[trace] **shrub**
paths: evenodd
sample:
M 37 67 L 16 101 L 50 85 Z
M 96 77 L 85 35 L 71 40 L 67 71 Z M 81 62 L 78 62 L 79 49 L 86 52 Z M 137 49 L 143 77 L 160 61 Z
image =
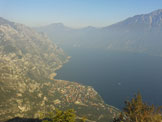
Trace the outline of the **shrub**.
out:
M 42 114 L 40 118 L 44 120 L 41 122 L 75 122 L 76 115 L 74 110 L 72 109 L 70 109 L 65 111 L 57 110 L 53 112 L 48 112 L 48 113 L 44 115 Z

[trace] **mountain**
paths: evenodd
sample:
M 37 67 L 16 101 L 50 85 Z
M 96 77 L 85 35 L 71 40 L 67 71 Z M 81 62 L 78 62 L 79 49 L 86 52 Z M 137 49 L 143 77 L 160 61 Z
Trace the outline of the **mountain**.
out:
M 91 28 L 73 29 L 73 31 L 66 32 L 61 31 L 59 32 L 55 28 L 55 31 L 51 31 L 51 33 L 48 33 L 48 31 L 44 29 L 46 27 L 41 27 L 42 32 L 46 33 L 51 39 L 55 41 L 52 35 L 57 35 L 56 33 L 57 32 L 59 33 L 57 37 L 57 40 L 61 40 L 57 43 L 64 48 L 80 47 L 85 48 L 98 48 L 116 50 L 123 50 L 128 51 L 139 52 L 156 55 L 161 56 L 162 56 L 162 33 L 162 9 L 160 9 L 147 14 L 138 15 L 131 17 L 123 21 L 117 23 L 110 26 L 99 28 Z M 40 28 L 37 28 L 37 30 L 40 30 Z M 66 38 L 69 37 L 71 38 Z
M 85 86 L 74 82 L 59 80 L 52 78 L 56 75 L 55 71 L 61 67 L 68 60 L 68 56 L 64 52 L 64 51 L 51 41 L 47 36 L 42 33 L 38 33 L 32 29 L 24 25 L 12 22 L 2 18 L 0 18 L 0 99 L 0 121 L 4 121 L 15 117 L 32 118 L 37 118 L 40 112 L 47 112 L 56 108 L 61 109 L 65 109 L 74 108 L 78 117 L 85 116 L 89 121 L 104 122 L 112 121 L 112 118 L 118 114 L 118 110 L 112 106 L 105 104 L 100 96 L 93 88 L 89 86 Z M 57 27 L 63 26 L 58 24 Z
M 90 35 L 94 35 L 92 34 L 98 29 L 92 26 L 90 26 L 83 28 L 76 29 L 68 27 L 61 23 L 55 23 L 53 24 L 52 24 L 45 26 L 33 28 L 34 29 L 39 32 L 43 32 L 47 34 L 54 42 L 62 47 L 71 47 L 69 48 L 74 47 L 78 47 L 82 46 L 81 44 L 85 42 L 86 44 L 89 36 L 90 37 Z M 88 39 L 90 40 L 92 39 Z
M 107 35 L 105 38 L 106 40 L 102 40 L 106 43 L 107 40 L 107 47 L 107 48 L 114 49 L 126 50 L 143 52 L 145 53 L 157 55 L 162 55 L 162 49 L 161 51 L 162 41 L 162 34 L 161 36 L 162 28 L 162 10 L 157 10 L 148 14 L 136 15 L 138 16 L 131 17 L 123 21 L 113 25 L 103 28 L 104 32 L 104 34 L 107 33 Z
M 110 25 L 112 26 L 104 27 L 108 29 L 111 28 L 117 27 L 120 28 L 122 27 L 127 28 L 133 28 L 131 29 L 135 30 L 140 28 L 144 30 L 144 29 L 147 30 L 151 30 L 156 27 L 159 28 L 162 26 L 162 9 L 158 9 L 160 10 L 157 10 L 147 14 L 137 15 L 129 18 L 123 21 L 116 24 Z

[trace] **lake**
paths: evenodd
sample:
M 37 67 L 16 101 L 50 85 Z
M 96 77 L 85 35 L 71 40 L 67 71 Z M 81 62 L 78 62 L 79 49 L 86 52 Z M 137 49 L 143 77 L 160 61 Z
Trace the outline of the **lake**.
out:
M 87 85 L 93 86 L 98 93 L 99 93 L 106 103 L 114 106 L 120 108 L 124 107 L 124 101 L 133 97 L 139 90 L 143 97 L 144 101 L 150 104 L 162 105 L 162 58 L 160 57 L 143 54 L 126 52 L 116 51 L 105 50 L 89 49 L 79 49 L 75 48 L 70 50 L 67 50 L 67 54 L 71 56 L 71 58 L 69 62 L 63 65 L 63 67 L 57 71 L 57 76 L 54 78 L 64 80 L 75 81 L 82 84 Z

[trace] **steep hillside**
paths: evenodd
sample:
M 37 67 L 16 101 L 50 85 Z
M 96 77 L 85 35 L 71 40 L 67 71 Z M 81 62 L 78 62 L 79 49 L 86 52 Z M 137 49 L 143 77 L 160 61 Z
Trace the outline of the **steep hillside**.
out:
M 118 113 L 118 110 L 113 107 L 106 105 L 102 99 L 95 90 L 91 87 L 81 85 L 77 83 L 73 82 L 58 80 L 53 80 L 55 70 L 59 69 L 69 58 L 64 54 L 63 50 L 58 47 L 49 40 L 45 35 L 38 33 L 27 27 L 23 25 L 19 24 L 0 18 L 0 99 L 0 122 L 17 116 L 29 118 L 38 117 L 39 112 L 48 111 L 56 108 L 63 109 L 74 108 L 77 112 L 77 116 L 86 116 L 89 120 L 93 121 L 104 122 L 111 121 L 114 116 Z
M 162 48 L 161 50 L 162 42 L 162 34 L 161 36 L 162 28 L 162 10 L 157 10 L 147 14 L 137 15 L 133 17 L 131 17 L 123 21 L 113 25 L 103 28 L 103 31 L 105 35 L 107 32 L 107 36 L 102 41 L 105 43 L 107 43 L 107 48 L 112 49 L 126 50 L 142 52 L 150 54 L 158 55 L 162 55 Z

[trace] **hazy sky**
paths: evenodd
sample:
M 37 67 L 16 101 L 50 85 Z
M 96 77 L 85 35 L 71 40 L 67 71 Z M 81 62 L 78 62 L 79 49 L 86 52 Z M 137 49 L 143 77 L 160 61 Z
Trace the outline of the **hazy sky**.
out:
M 31 26 L 38 26 L 43 25 L 60 22 L 64 23 L 66 25 L 73 27 L 81 27 L 90 25 L 95 26 L 106 26 L 122 20 L 128 17 L 138 14 L 148 13 L 154 10 L 162 8 L 162 0 L 0 0 L 0 16 L 10 20 L 25 24 Z

